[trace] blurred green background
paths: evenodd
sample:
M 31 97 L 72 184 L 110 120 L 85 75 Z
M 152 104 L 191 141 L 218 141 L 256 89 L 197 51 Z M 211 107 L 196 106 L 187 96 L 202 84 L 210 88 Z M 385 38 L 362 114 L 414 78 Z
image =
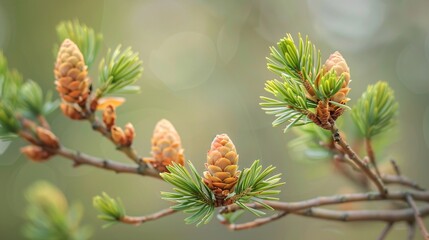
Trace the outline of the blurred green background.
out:
M 138 131 L 135 146 L 140 153 L 149 154 L 152 129 L 158 119 L 166 118 L 173 122 L 182 138 L 186 156 L 201 170 L 210 143 L 216 133 L 228 133 L 233 140 L 240 154 L 240 167 L 249 166 L 254 159 L 261 159 L 264 165 L 275 164 L 283 174 L 287 184 L 282 189 L 281 200 L 294 201 L 353 189 L 351 183 L 334 173 L 327 161 L 305 162 L 286 145 L 295 136 L 291 133 L 283 134 L 281 128 L 271 128 L 272 117 L 265 115 L 258 105 L 260 95 L 268 95 L 263 91 L 264 81 L 275 77 L 266 68 L 265 58 L 269 53 L 268 48 L 289 32 L 294 36 L 299 32 L 307 34 L 322 52 L 323 60 L 336 50 L 341 51 L 351 68 L 351 106 L 368 84 L 385 79 L 395 91 L 400 107 L 398 130 L 390 145 L 378 158 L 383 160 L 396 159 L 405 173 L 425 186 L 429 186 L 429 105 L 429 26 L 429 1 L 371 0 L 269 1 L 265 0 L 233 1 L 174 0 L 142 1 L 43 1 L 0 0 L 0 45 L 13 68 L 17 68 L 25 77 L 35 80 L 46 89 L 53 89 L 53 45 L 56 41 L 55 26 L 62 20 L 77 19 L 103 33 L 104 39 L 101 55 L 117 45 L 130 46 L 141 54 L 145 70 L 139 84 L 142 89 L 142 94 L 128 96 L 126 104 L 118 109 L 119 124 L 131 121 Z M 57 157 L 44 164 L 34 164 L 19 154 L 19 148 L 25 144 L 21 141 L 0 142 L 0 239 L 22 239 L 21 229 L 24 223 L 24 190 L 33 182 L 40 179 L 48 180 L 62 189 L 70 201 L 80 201 L 85 207 L 85 223 L 94 226 L 94 239 L 362 239 L 375 239 L 383 227 L 383 223 L 358 223 L 350 224 L 315 220 L 296 216 L 289 216 L 266 226 L 242 232 L 230 232 L 215 221 L 198 228 L 183 223 L 184 214 L 179 214 L 137 227 L 122 225 L 101 229 L 102 224 L 92 206 L 92 197 L 105 191 L 112 196 L 120 196 L 132 216 L 151 213 L 168 206 L 167 202 L 160 200 L 159 190 L 169 190 L 170 186 L 158 180 L 108 172 L 88 167 L 73 168 L 70 162 Z M 110 143 L 91 130 L 86 123 L 72 122 L 57 112 L 49 117 L 54 131 L 65 145 L 92 154 L 127 161 L 123 156 L 115 151 Z M 406 225 L 397 223 L 387 239 L 405 239 Z M 92 68 L 91 77 L 97 79 L 97 68 Z

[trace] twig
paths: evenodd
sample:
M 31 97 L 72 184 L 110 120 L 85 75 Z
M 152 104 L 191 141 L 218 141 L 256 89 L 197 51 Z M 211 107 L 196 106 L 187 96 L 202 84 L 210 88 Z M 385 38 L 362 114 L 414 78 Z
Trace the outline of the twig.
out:
M 291 213 L 303 216 L 328 220 L 341 221 L 347 222 L 358 221 L 390 221 L 394 222 L 401 221 L 408 221 L 414 219 L 414 210 L 411 208 L 396 210 L 366 210 L 344 211 L 331 210 L 319 208 L 311 208 Z M 423 217 L 429 214 L 429 206 L 425 206 L 418 209 Z
M 425 191 L 426 189 L 421 186 L 420 185 L 404 176 L 390 175 L 382 175 L 381 177 L 384 183 L 387 184 L 397 184 L 413 188 L 414 189 L 421 191 Z
M 414 218 L 418 225 L 422 235 L 425 240 L 429 240 L 429 234 L 421 217 L 421 213 L 416 204 L 412 196 L 411 195 L 407 195 L 406 197 L 407 201 L 412 208 L 414 212 Z
M 109 160 L 99 158 L 82 153 L 71 150 L 64 147 L 61 147 L 60 149 L 52 151 L 55 153 L 69 159 L 74 161 L 74 166 L 86 165 L 90 165 L 95 167 L 109 170 L 113 171 L 117 173 L 129 173 L 141 175 L 149 176 L 161 179 L 159 173 L 154 169 L 144 164 L 138 166 L 134 166 Z
M 395 172 L 397 176 L 401 176 L 401 172 L 400 169 L 395 160 L 391 159 L 390 161 Z
M 228 229 L 236 231 L 240 230 L 244 230 L 254 228 L 271 222 L 281 218 L 288 214 L 287 212 L 283 211 L 284 212 L 280 212 L 269 217 L 262 218 L 258 218 L 252 221 L 244 223 L 238 224 L 226 223 Z
M 392 191 L 385 197 L 378 192 L 358 193 L 319 197 L 302 201 L 296 202 L 263 201 L 264 203 L 270 206 L 276 210 L 281 211 L 293 212 L 309 208 L 321 206 L 339 204 L 352 202 L 365 201 L 372 201 L 395 200 L 402 200 L 406 201 L 407 194 L 411 196 L 416 200 L 429 202 L 429 192 L 412 192 Z M 231 212 L 240 209 L 240 207 L 234 204 L 226 207 L 221 213 Z M 260 209 L 265 207 L 257 203 L 252 203 L 247 205 L 250 207 Z
M 374 183 L 378 189 L 380 193 L 384 196 L 387 194 L 387 190 L 384 185 L 381 179 L 374 174 L 369 168 L 351 148 L 347 143 L 341 136 L 339 133 L 338 127 L 337 129 L 334 123 L 331 128 L 331 131 L 333 135 L 334 141 L 341 146 L 344 151 L 355 164 L 359 166 L 362 170 Z
M 145 222 L 150 221 L 156 220 L 166 216 L 173 215 L 171 214 L 177 213 L 177 211 L 170 208 L 167 208 L 152 214 L 144 216 L 132 217 L 134 216 L 126 216 L 122 217 L 119 221 L 126 224 L 139 225 Z
M 392 222 L 388 222 L 378 238 L 376 239 L 379 240 L 384 240 L 391 229 L 393 227 L 394 223 Z
M 109 140 L 116 146 L 118 150 L 122 152 L 129 158 L 139 165 L 144 164 L 134 148 L 131 146 L 119 146 L 114 142 L 112 137 L 110 133 L 107 129 L 96 117 L 94 113 L 91 113 L 87 119 L 91 124 L 93 130 L 97 131 L 100 133 Z
M 409 221 L 407 222 L 408 232 L 407 239 L 409 240 L 413 240 L 415 236 L 415 230 L 416 226 L 415 221 Z
M 49 130 L 50 130 L 50 126 L 48 122 L 44 116 L 42 115 L 38 115 L 40 116 L 37 116 L 38 121 L 40 122 L 41 126 Z
M 377 176 L 380 178 L 381 175 L 376 162 L 374 151 L 373 152 L 372 142 L 370 138 L 365 138 L 365 145 L 367 154 L 369 159 L 375 170 Z

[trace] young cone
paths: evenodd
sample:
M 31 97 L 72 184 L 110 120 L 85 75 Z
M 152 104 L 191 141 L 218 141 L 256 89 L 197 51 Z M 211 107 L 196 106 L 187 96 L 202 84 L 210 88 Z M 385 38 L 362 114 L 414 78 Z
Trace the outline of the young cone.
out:
M 344 78 L 344 81 L 340 90 L 333 96 L 332 96 L 330 100 L 342 104 L 348 103 L 347 102 L 351 99 L 347 98 L 347 95 L 350 90 L 351 89 L 347 87 L 350 81 L 350 70 L 345 60 L 341 54 L 337 51 L 332 54 L 328 58 L 323 66 L 322 71 L 322 75 L 326 74 L 327 73 L 333 69 L 335 72 L 338 78 L 340 78 L 343 74 Z M 339 108 L 335 106 L 332 110 Z M 318 81 L 316 81 L 316 84 L 318 84 Z M 320 78 L 316 79 L 319 80 Z
M 213 141 L 207 155 L 207 162 L 205 166 L 208 171 L 205 171 L 203 181 L 213 192 L 216 198 L 216 205 L 220 206 L 229 204 L 224 200 L 232 190 L 237 182 L 239 173 L 238 168 L 238 156 L 234 144 L 226 134 L 216 135 Z
M 85 105 L 90 92 L 90 80 L 87 75 L 87 67 L 81 52 L 75 43 L 68 39 L 65 39 L 59 49 L 54 71 L 56 80 L 55 83 L 57 87 L 56 88 L 64 102 L 71 104 L 77 104 L 84 109 Z
M 145 159 L 146 162 L 150 164 L 160 172 L 167 172 L 166 166 L 171 165 L 173 161 L 184 166 L 184 159 L 183 150 L 180 137 L 173 125 L 166 119 L 161 119 L 156 125 L 153 133 L 152 140 L 152 149 L 151 153 L 153 157 L 152 159 Z

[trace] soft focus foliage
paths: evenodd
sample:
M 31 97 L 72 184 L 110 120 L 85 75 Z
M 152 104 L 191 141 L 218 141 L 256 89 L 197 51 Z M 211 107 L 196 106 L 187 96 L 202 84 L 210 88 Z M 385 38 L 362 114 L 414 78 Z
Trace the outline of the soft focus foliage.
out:
M 88 28 L 86 25 L 82 24 L 77 20 L 72 21 L 64 21 L 57 25 L 56 29 L 58 38 L 61 43 L 66 39 L 69 39 L 74 42 L 78 46 L 82 53 L 84 57 L 86 63 L 88 67 L 91 67 L 96 57 L 101 45 L 102 39 L 103 38 L 101 33 L 96 33 L 92 28 Z M 57 52 L 55 49 L 55 54 Z
M 119 198 L 116 200 L 110 197 L 107 193 L 104 193 L 100 196 L 95 196 L 93 199 L 93 204 L 96 209 L 101 213 L 98 217 L 98 218 L 108 222 L 104 227 L 107 227 L 115 223 L 122 218 L 125 214 L 125 210 L 123 206 L 122 202 Z
M 50 183 L 43 181 L 39 181 L 30 186 L 26 192 L 26 196 L 28 203 L 26 211 L 27 224 L 23 230 L 27 239 L 36 240 L 45 240 L 49 239 L 53 240 L 57 239 L 80 240 L 90 239 L 91 233 L 90 229 L 86 226 L 82 227 L 80 223 L 83 215 L 82 205 L 76 204 L 69 206 L 65 197 L 62 192 Z
M 370 138 L 386 131 L 394 125 L 396 119 L 398 104 L 395 100 L 393 91 L 386 82 L 379 82 L 374 85 L 370 85 L 357 102 L 352 111 L 353 120 L 358 127 L 362 135 L 368 138 Z

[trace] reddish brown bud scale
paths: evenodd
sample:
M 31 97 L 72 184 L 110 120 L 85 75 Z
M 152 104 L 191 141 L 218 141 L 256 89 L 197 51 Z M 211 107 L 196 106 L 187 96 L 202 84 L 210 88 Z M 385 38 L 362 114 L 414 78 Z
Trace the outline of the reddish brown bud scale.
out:
M 121 128 L 117 126 L 113 126 L 111 129 L 111 134 L 112 138 L 115 143 L 116 144 L 120 146 L 126 146 L 127 144 L 127 139 L 124 132 Z
M 52 154 L 46 151 L 42 148 L 38 146 L 33 145 L 29 145 L 22 148 L 21 147 L 21 152 L 25 155 L 31 160 L 35 162 L 43 162 L 49 159 L 52 155 Z
M 103 114 L 103 121 L 107 129 L 110 131 L 113 125 L 115 125 L 116 116 L 115 109 L 112 105 L 109 105 L 104 109 Z
M 166 166 L 171 165 L 173 161 L 184 166 L 184 159 L 183 150 L 180 137 L 173 125 L 166 119 L 161 119 L 156 125 L 153 133 L 152 140 L 152 149 L 151 153 L 153 158 L 151 159 L 145 159 L 146 163 L 150 164 L 160 172 L 168 172 Z
M 60 108 L 64 115 L 74 120 L 80 120 L 85 119 L 85 117 L 82 112 L 74 107 L 74 106 L 63 102 L 62 104 L 61 102 Z
M 57 137 L 49 130 L 42 127 L 37 127 L 36 129 L 36 133 L 37 137 L 41 142 L 44 145 L 50 148 L 57 149 L 59 148 L 59 141 Z
M 132 124 L 131 123 L 127 123 L 125 126 L 124 133 L 127 140 L 127 142 L 130 146 L 132 144 L 135 137 L 135 130 Z

